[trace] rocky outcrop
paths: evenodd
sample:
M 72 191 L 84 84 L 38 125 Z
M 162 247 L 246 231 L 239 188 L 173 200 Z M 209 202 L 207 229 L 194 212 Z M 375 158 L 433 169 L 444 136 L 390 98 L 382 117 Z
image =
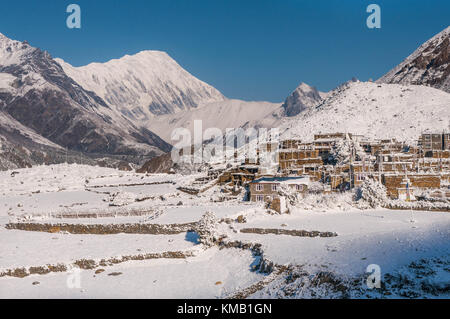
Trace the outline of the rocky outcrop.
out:
M 450 93 L 450 27 L 447 28 L 423 44 L 400 64 L 377 81 L 380 83 L 405 84 L 425 85 L 433 87 Z
M 145 163 L 141 168 L 136 171 L 139 173 L 170 173 L 174 163 L 173 162 L 171 157 L 171 153 L 167 153 L 153 158 Z

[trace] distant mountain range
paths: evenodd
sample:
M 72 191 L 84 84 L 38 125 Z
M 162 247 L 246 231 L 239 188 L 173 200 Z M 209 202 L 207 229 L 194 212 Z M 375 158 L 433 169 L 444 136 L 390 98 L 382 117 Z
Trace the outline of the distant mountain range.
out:
M 0 77 L 1 81 L 0 96 L 0 111 L 8 114 L 14 119 L 43 137 L 61 146 L 74 150 L 86 153 L 112 155 L 157 155 L 164 151 L 170 150 L 170 146 L 149 130 L 137 126 L 126 118 L 118 114 L 101 98 L 93 92 L 86 90 L 66 74 L 58 63 L 46 52 L 30 46 L 27 42 L 13 41 L 0 34 Z
M 109 158 L 141 163 L 148 159 L 168 152 L 171 148 L 171 133 L 174 128 L 183 127 L 191 129 L 195 120 L 202 120 L 204 129 L 211 127 L 225 128 L 278 127 L 307 139 L 315 132 L 343 130 L 378 136 L 391 134 L 403 138 L 427 129 L 449 129 L 449 123 L 450 89 L 450 69 L 449 56 L 450 26 L 422 45 L 401 64 L 374 83 L 362 83 L 355 80 L 343 84 L 331 92 L 323 93 L 303 82 L 286 99 L 284 103 L 254 102 L 227 99 L 216 89 L 192 76 L 164 52 L 146 51 L 104 63 L 94 63 L 80 67 L 74 67 L 60 59 L 53 59 L 48 53 L 23 42 L 12 40 L 0 33 L 0 169 L 28 166 L 36 164 L 57 162 L 78 153 L 90 160 Z M 432 86 L 440 91 L 422 86 Z

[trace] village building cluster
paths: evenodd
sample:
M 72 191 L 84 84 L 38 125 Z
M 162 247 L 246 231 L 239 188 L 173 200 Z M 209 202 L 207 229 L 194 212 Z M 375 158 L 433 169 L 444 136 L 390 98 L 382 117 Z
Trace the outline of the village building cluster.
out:
M 414 201 L 425 192 L 434 197 L 450 199 L 450 133 L 423 133 L 414 145 L 392 139 L 371 140 L 363 136 L 346 133 L 316 134 L 313 142 L 305 143 L 298 139 L 283 140 L 278 143 L 271 142 L 261 145 L 258 151 L 258 155 L 268 152 L 275 152 L 276 164 L 268 169 L 258 161 L 252 163 L 248 158 L 240 165 L 230 168 L 219 176 L 219 182 L 223 185 L 231 185 L 245 187 L 248 191 L 247 201 L 262 202 L 280 204 L 279 187 L 287 186 L 303 195 L 312 185 L 320 183 L 322 191 L 326 193 L 346 191 L 360 186 L 367 179 L 374 179 L 385 186 L 388 198 L 409 201 Z

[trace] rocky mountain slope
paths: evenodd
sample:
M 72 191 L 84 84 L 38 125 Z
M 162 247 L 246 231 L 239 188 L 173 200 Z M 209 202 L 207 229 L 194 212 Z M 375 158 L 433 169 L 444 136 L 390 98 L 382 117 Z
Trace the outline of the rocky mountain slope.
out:
M 400 64 L 377 81 L 380 83 L 412 84 L 430 86 L 450 93 L 450 27 L 447 28 L 423 44 Z
M 314 87 L 312 87 L 307 84 L 302 82 L 291 94 L 286 100 L 282 107 L 283 107 L 285 116 L 291 117 L 297 115 L 303 111 L 309 108 L 319 105 L 327 95 L 327 93 L 320 92 Z
M 0 110 L 8 114 L 17 121 L 46 139 L 75 151 L 93 154 L 118 155 L 135 155 L 154 156 L 170 150 L 170 146 L 149 130 L 135 126 L 131 121 L 116 112 L 100 97 L 94 93 L 84 89 L 72 79 L 67 76 L 59 64 L 46 52 L 31 46 L 26 42 L 13 41 L 0 33 Z
M 127 55 L 120 59 L 116 59 L 105 63 L 94 63 L 80 67 L 74 67 L 60 59 L 56 59 L 67 74 L 85 89 L 94 92 L 111 106 L 132 120 L 147 120 L 156 115 L 170 114 L 185 110 L 189 110 L 205 104 L 224 100 L 223 95 L 213 87 L 199 80 L 190 74 L 179 65 L 168 55 L 164 52 L 156 51 L 144 51 L 131 56 Z
M 30 129 L 22 125 L 11 117 L 10 115 L 0 111 L 0 170 L 13 169 L 23 167 L 30 167 L 35 164 L 43 163 L 49 159 L 49 154 L 64 153 L 64 150 L 58 145 L 44 138 Z

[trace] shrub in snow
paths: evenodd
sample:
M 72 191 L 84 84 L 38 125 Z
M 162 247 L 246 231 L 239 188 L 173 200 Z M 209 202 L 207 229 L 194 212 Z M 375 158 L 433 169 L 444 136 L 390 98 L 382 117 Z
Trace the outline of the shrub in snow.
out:
M 299 202 L 295 207 L 306 210 L 320 210 L 324 211 L 335 210 L 342 210 L 346 211 L 354 208 L 354 200 L 353 202 L 354 192 L 343 192 L 341 193 L 329 193 L 331 194 L 313 193 L 309 194 Z
M 323 193 L 324 189 L 324 184 L 320 182 L 310 182 L 310 184 L 308 186 L 308 192 L 311 193 L 315 194 L 319 194 Z
M 348 136 L 344 139 L 340 139 L 333 143 L 333 147 L 330 153 L 330 159 L 337 164 L 341 165 L 349 163 L 353 153 L 353 160 L 360 160 L 366 156 L 364 150 L 358 142 L 351 139 Z
M 379 182 L 373 179 L 367 178 L 363 183 L 359 189 L 357 196 L 357 200 L 367 204 L 373 208 L 381 207 L 385 207 L 390 201 L 387 195 L 386 187 Z
M 280 196 L 280 198 L 283 197 L 285 198 L 287 204 L 294 206 L 296 205 L 301 201 L 302 197 L 295 189 L 286 184 L 281 184 L 278 188 L 278 193 Z
M 221 237 L 217 228 L 219 222 L 217 218 L 213 212 L 206 212 L 197 224 L 196 231 L 199 236 L 199 242 L 207 246 L 213 246 L 219 241 Z
M 450 204 L 450 200 L 446 197 L 445 196 L 445 189 L 443 192 L 442 196 L 439 196 L 439 192 L 434 189 L 417 189 L 414 194 L 416 198 L 420 200 L 434 202 L 440 202 Z

